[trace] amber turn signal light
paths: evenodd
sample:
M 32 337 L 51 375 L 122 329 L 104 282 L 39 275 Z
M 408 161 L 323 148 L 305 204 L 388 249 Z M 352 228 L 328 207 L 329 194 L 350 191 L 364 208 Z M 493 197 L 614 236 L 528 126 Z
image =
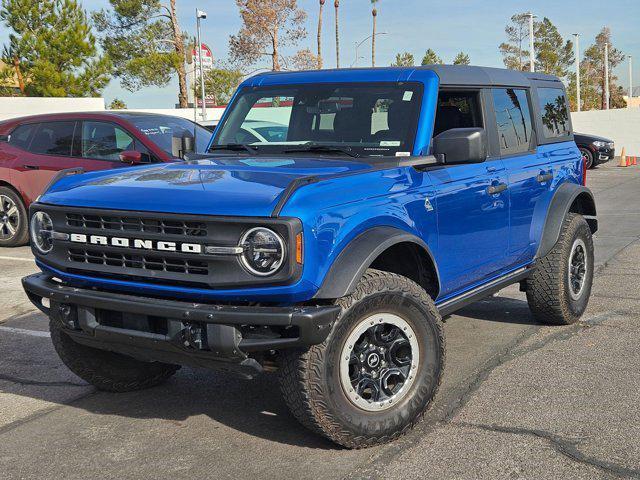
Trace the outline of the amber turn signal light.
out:
M 303 248 L 303 240 L 302 233 L 298 233 L 296 236 L 296 250 L 295 248 L 296 256 L 296 261 L 298 264 L 302 264 Z

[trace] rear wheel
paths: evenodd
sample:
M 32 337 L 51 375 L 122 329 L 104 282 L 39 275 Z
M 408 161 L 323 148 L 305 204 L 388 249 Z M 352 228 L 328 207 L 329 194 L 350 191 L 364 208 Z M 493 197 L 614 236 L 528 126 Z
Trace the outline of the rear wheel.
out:
M 445 355 L 444 335 L 439 315 L 432 300 L 423 289 L 405 277 L 375 270 L 368 270 L 353 294 L 338 301 L 343 310 L 325 342 L 303 351 L 285 351 L 279 373 L 282 393 L 294 416 L 304 425 L 337 443 L 350 448 L 359 448 L 391 441 L 410 429 L 421 417 L 433 400 L 441 379 Z
M 0 187 L 0 247 L 12 247 L 24 245 L 28 242 L 28 229 L 27 224 L 28 222 L 26 209 L 19 195 L 13 190 L 7 187 Z
M 535 272 L 527 281 L 527 298 L 529 306 L 535 318 L 542 323 L 557 325 L 567 325 L 577 322 L 586 309 L 590 295 L 592 285 L 594 268 L 594 256 L 592 236 L 588 224 L 580 214 L 569 213 L 564 221 L 559 240 L 551 251 L 537 263 Z

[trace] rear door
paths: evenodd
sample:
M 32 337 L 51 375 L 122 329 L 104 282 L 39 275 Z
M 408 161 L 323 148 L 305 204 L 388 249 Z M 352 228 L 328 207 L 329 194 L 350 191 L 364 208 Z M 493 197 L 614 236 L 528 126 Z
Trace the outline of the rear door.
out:
M 490 156 L 485 162 L 474 164 L 450 165 L 428 171 L 436 194 L 436 207 L 438 222 L 438 251 L 436 255 L 442 282 L 441 298 L 454 295 L 486 281 L 504 269 L 508 244 L 509 222 L 509 197 L 507 176 L 502 160 L 497 156 Z M 434 129 L 434 136 L 450 128 L 478 127 L 487 128 L 487 111 L 481 106 L 491 99 L 487 92 L 479 90 L 443 90 L 439 96 Z
M 40 195 L 59 170 L 81 166 L 81 162 L 72 158 L 72 153 L 77 144 L 76 133 L 78 122 L 74 121 L 55 121 L 30 124 L 26 124 L 16 129 L 15 134 L 22 132 L 26 136 L 18 147 L 21 151 L 14 162 L 13 177 L 15 183 L 23 192 L 31 202 Z
M 549 189 L 553 178 L 553 174 L 547 158 L 543 153 L 537 151 L 530 90 L 523 88 L 495 88 L 491 90 L 496 121 L 500 155 L 507 170 L 510 194 L 510 226 L 508 256 L 508 264 L 515 267 L 526 263 L 532 259 L 534 254 L 533 248 L 534 242 L 531 233 L 533 220 L 536 207 Z

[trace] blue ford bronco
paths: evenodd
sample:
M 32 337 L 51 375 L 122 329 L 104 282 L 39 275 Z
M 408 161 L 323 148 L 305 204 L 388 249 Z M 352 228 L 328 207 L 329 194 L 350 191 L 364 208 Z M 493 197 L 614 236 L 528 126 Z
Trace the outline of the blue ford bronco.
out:
M 277 371 L 283 397 L 300 423 L 344 446 L 355 448 L 387 442 L 412 428 L 432 402 L 443 375 L 446 347 L 441 317 L 516 282 L 525 293 L 534 319 L 546 324 L 572 324 L 584 313 L 590 295 L 594 266 L 592 234 L 597 230 L 595 200 L 585 185 L 585 166 L 574 142 L 565 90 L 557 78 L 541 74 L 462 66 L 429 67 L 339 70 L 259 74 L 241 84 L 215 131 L 207 156 L 193 156 L 186 161 L 61 177 L 30 209 L 32 248 L 42 273 L 23 278 L 24 288 L 34 304 L 49 316 L 52 341 L 63 362 L 77 375 L 101 389 L 120 392 L 158 385 L 184 364 L 229 370 L 250 377 L 264 371 Z

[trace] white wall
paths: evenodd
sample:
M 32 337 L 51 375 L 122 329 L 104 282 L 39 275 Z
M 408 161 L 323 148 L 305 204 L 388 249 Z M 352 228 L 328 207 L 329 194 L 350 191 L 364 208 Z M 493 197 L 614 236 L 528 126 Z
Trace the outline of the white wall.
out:
M 53 113 L 100 111 L 105 111 L 105 102 L 103 98 L 53 98 L 31 97 L 0 97 L 0 120 L 31 115 Z M 194 113 L 197 113 L 196 119 L 199 123 L 202 119 L 201 108 L 194 112 L 193 108 L 186 109 L 128 109 L 134 111 L 172 115 L 194 120 Z M 207 108 L 207 121 L 218 121 L 224 111 L 224 107 Z
M 628 154 L 636 156 L 640 156 L 640 108 L 625 108 L 623 109 L 601 110 L 594 111 L 576 112 L 571 113 L 573 128 L 575 132 L 598 135 L 614 140 L 616 147 L 616 154 L 619 155 L 623 146 Z
M 31 97 L 0 97 L 0 120 L 37 114 L 88 111 L 101 111 L 105 109 L 105 103 L 103 98 L 53 98 Z
M 177 116 L 200 122 L 202 121 L 201 107 L 196 111 L 192 108 L 157 109 L 139 109 L 133 108 L 128 111 L 134 111 Z M 207 122 L 214 121 L 219 121 L 225 109 L 225 107 L 206 108 L 207 118 Z

